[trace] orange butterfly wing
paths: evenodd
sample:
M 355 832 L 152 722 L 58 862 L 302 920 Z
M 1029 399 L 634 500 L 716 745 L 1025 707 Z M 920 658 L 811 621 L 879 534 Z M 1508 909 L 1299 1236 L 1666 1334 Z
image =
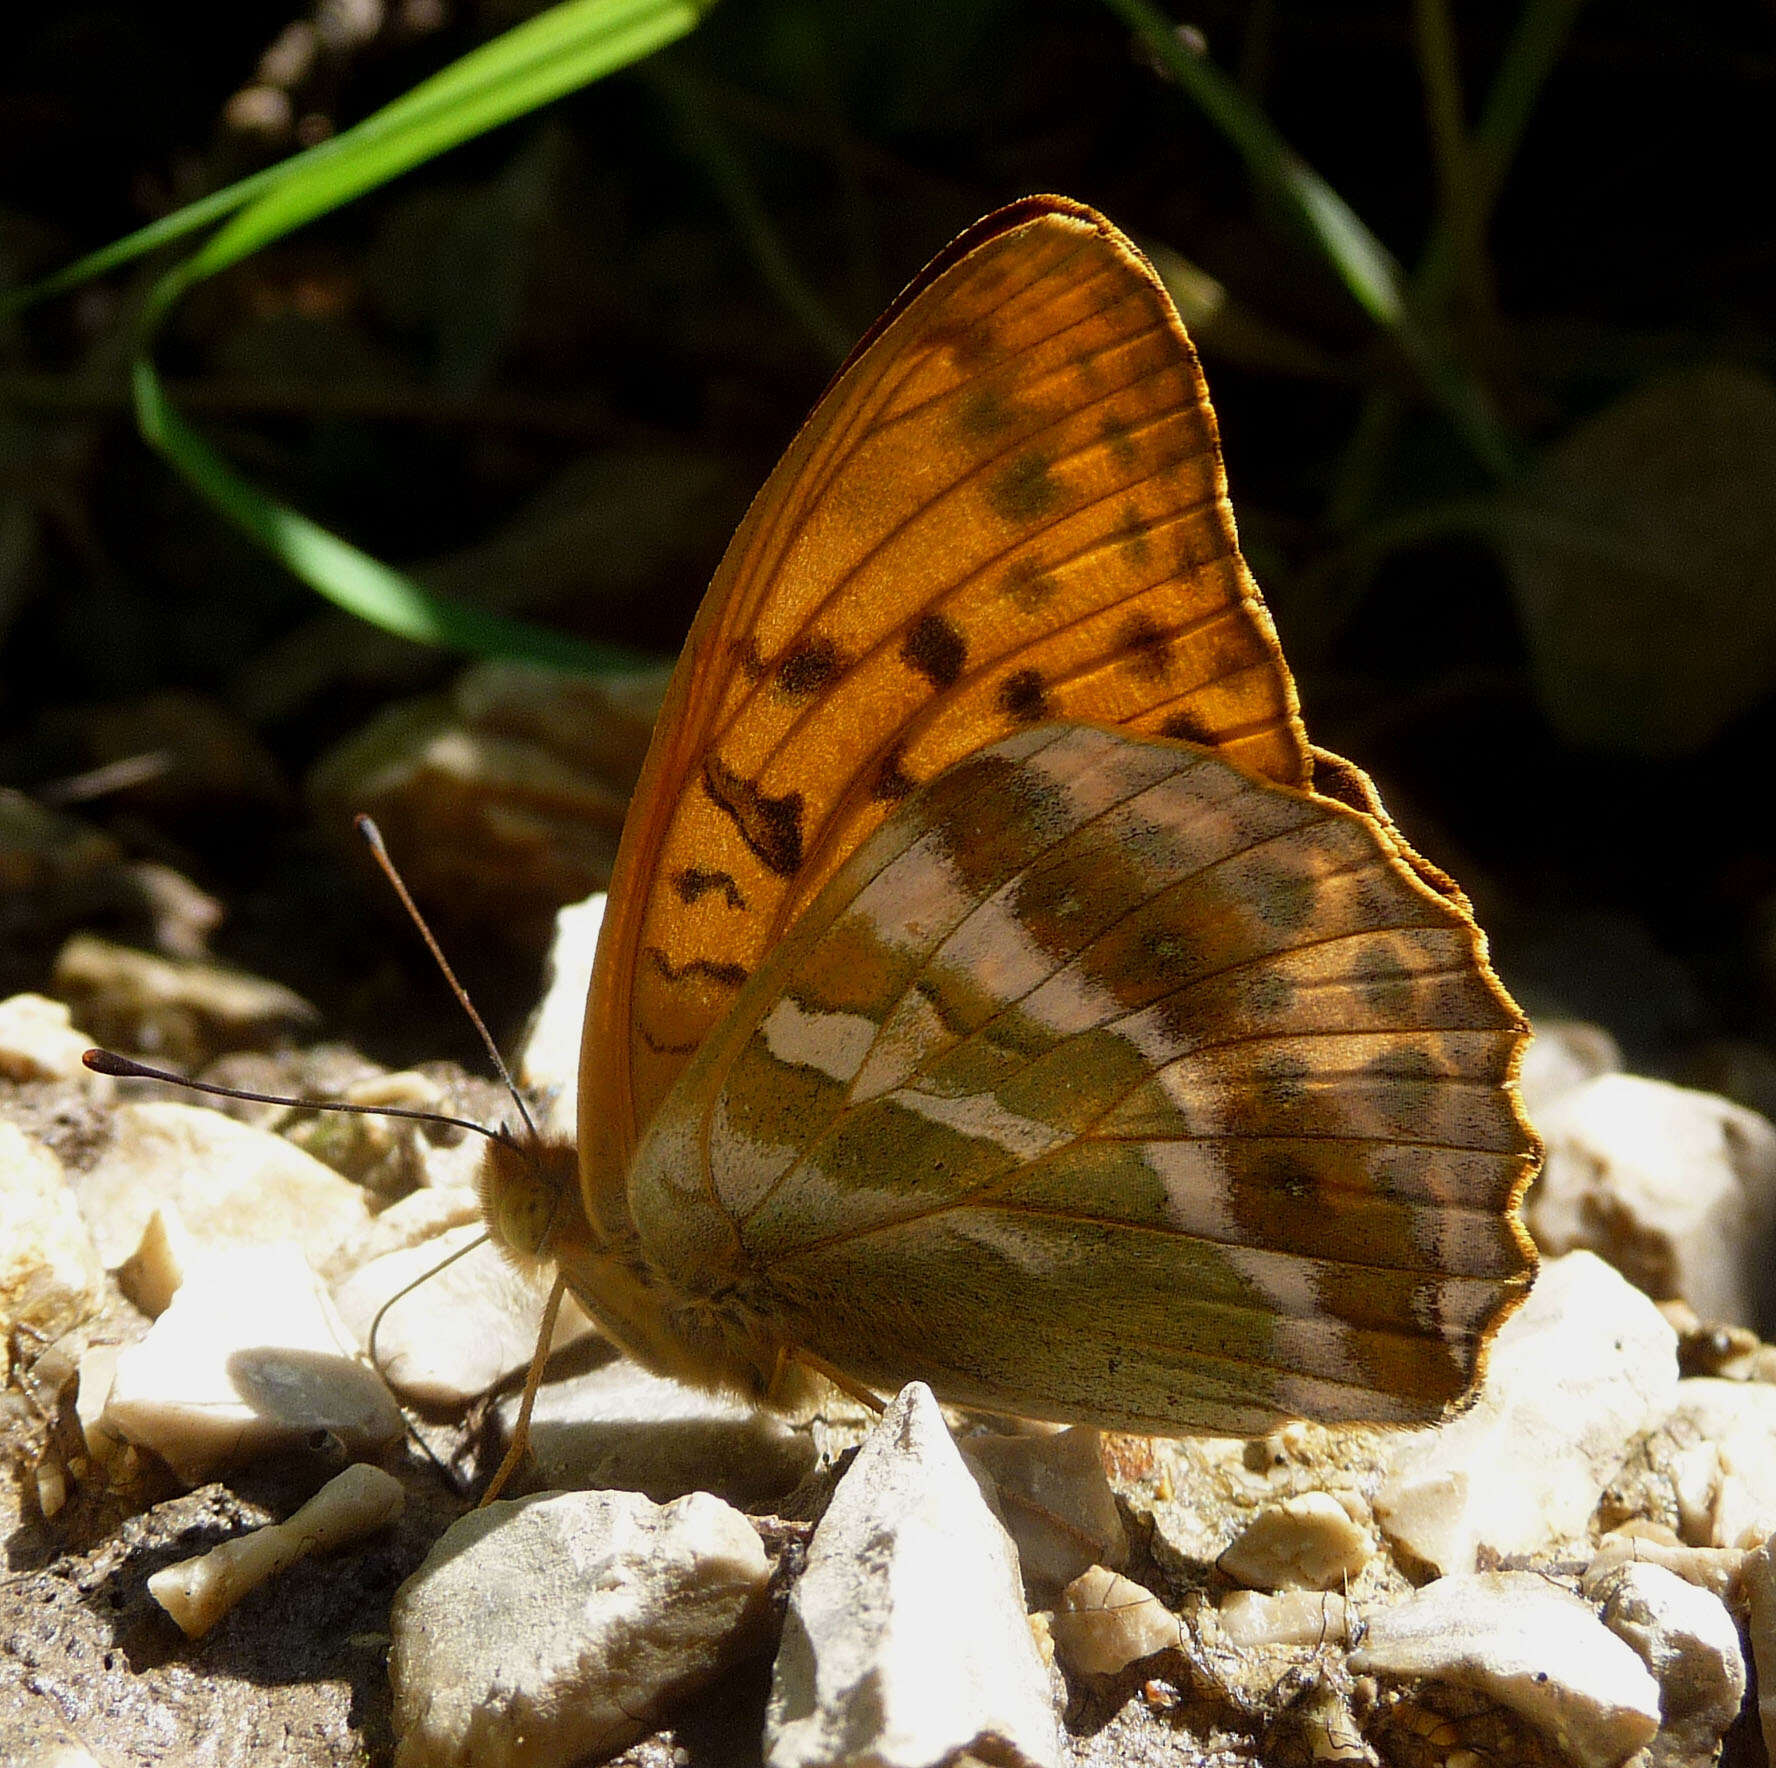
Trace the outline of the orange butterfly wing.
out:
M 744 982 L 822 884 L 907 794 L 981 746 L 1037 721 L 1084 720 L 1211 744 L 1246 771 L 1298 787 L 1312 771 L 1293 686 L 1265 608 L 1239 552 L 1213 415 L 1193 349 L 1163 285 L 1134 247 L 1100 215 L 1061 198 L 1024 200 L 976 224 L 919 276 L 853 353 L 755 500 L 716 573 L 670 685 L 622 839 L 586 1020 L 580 1088 L 582 1186 L 594 1221 L 621 1218 L 624 1176 L 641 1130 Z

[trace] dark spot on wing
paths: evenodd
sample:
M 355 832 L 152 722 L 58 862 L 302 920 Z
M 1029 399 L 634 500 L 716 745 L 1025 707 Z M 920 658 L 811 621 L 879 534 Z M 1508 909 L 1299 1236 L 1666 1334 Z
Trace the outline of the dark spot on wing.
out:
M 792 877 L 802 865 L 805 802 L 799 790 L 775 798 L 763 792 L 756 781 L 744 779 L 713 753 L 705 758 L 701 778 L 706 795 L 731 819 L 744 842 L 769 870 L 781 877 Z
M 672 884 L 681 901 L 688 905 L 693 904 L 712 891 L 721 890 L 729 907 L 737 910 L 746 908 L 745 901 L 736 881 L 728 872 L 720 870 L 707 870 L 694 866 L 685 866 L 673 875 Z
M 871 789 L 871 797 L 879 802 L 896 803 L 915 790 L 917 784 L 904 770 L 904 749 L 897 743 L 882 760 L 878 767 Z
M 1376 1013 L 1394 1016 L 1405 1015 L 1412 1007 L 1418 990 L 1412 969 L 1383 943 L 1378 941 L 1366 945 L 1351 968 L 1352 977 L 1363 987 L 1367 1003 Z
M 1170 639 L 1151 617 L 1143 613 L 1136 613 L 1125 623 L 1118 637 L 1119 652 L 1136 675 L 1150 682 L 1161 682 L 1169 672 L 1172 660 Z
M 1264 865 L 1251 868 L 1252 907 L 1267 926 L 1290 932 L 1298 932 L 1309 923 L 1319 900 L 1321 882 L 1310 873 L 1293 870 L 1281 865 Z
M 939 614 L 928 613 L 919 617 L 908 631 L 901 648 L 901 657 L 909 666 L 925 676 L 936 688 L 946 688 L 954 684 L 962 672 L 967 660 L 967 645 L 962 633 L 950 620 Z
M 1126 422 L 1114 413 L 1105 418 L 1102 433 L 1114 460 L 1125 469 L 1134 467 L 1138 458 L 1138 450 Z
M 1317 1176 L 1312 1166 L 1298 1155 L 1291 1153 L 1277 1155 L 1265 1168 L 1265 1177 L 1273 1187 L 1292 1199 L 1302 1202 L 1311 1199 L 1319 1188 Z
M 1000 685 L 996 701 L 998 711 L 1022 724 L 1039 723 L 1050 715 L 1045 681 L 1040 672 L 1032 667 L 1009 674 Z
M 1035 559 L 1020 556 L 1008 567 L 1000 588 L 1022 609 L 1030 613 L 1038 609 L 1052 597 L 1056 587 L 1055 581 Z
M 1151 552 L 1151 542 L 1147 524 L 1138 506 L 1130 502 L 1121 513 L 1120 525 L 1116 538 L 1117 544 L 1137 566 L 1144 564 Z
M 1191 713 L 1184 711 L 1176 711 L 1167 715 L 1160 727 L 1160 734 L 1167 738 L 1192 742 L 1207 747 L 1213 747 L 1212 735 L 1206 724 Z
M 957 425 L 964 436 L 972 440 L 989 440 L 1004 433 L 1017 421 L 1015 412 L 1000 391 L 992 386 L 978 385 L 969 388 L 964 395 L 957 416 Z
M 1275 1109 L 1288 1109 L 1303 1104 L 1308 1096 L 1307 1080 L 1311 1071 L 1305 1062 L 1295 1056 L 1279 1055 L 1267 1060 L 1259 1067 L 1255 1076 L 1257 1089 L 1266 1106 Z
M 955 321 L 933 327 L 928 335 L 931 346 L 948 352 L 954 365 L 962 369 L 976 370 L 1000 352 L 999 343 L 989 323 L 977 320 Z
M 1443 1069 L 1435 1057 L 1427 1050 L 1412 1046 L 1386 1049 L 1372 1058 L 1364 1067 L 1369 1076 L 1379 1079 L 1397 1079 L 1425 1082 L 1443 1078 Z
M 766 665 L 758 650 L 755 640 L 751 633 L 733 642 L 730 648 L 734 664 L 749 682 L 757 683 L 762 680 L 767 672 Z
M 816 635 L 803 639 L 789 649 L 779 661 L 776 671 L 776 684 L 780 692 L 792 700 L 804 700 L 825 689 L 843 671 L 844 663 L 836 647 L 830 639 Z
M 748 979 L 749 973 L 745 966 L 735 963 L 695 957 L 676 967 L 659 946 L 648 946 L 646 955 L 657 972 L 668 982 L 676 983 L 691 978 L 707 979 L 727 988 L 738 989 Z
M 1254 1013 L 1266 1018 L 1273 1018 L 1285 1012 L 1293 1002 L 1296 990 L 1288 977 L 1274 970 L 1262 970 L 1253 975 L 1243 991 Z
M 995 512 L 1007 521 L 1022 524 L 1037 520 L 1052 510 L 1061 498 L 1061 487 L 1052 475 L 1050 458 L 1042 450 L 1032 448 L 1017 456 L 994 477 L 988 488 L 988 498 Z

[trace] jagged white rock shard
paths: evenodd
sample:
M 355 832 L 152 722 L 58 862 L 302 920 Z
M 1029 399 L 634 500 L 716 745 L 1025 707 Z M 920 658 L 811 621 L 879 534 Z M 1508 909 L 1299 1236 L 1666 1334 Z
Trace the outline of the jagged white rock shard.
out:
M 1010 1768 L 1056 1768 L 1060 1746 L 1050 1682 L 1025 1614 L 1016 1550 L 967 1470 L 929 1388 L 914 1382 L 900 1392 L 843 1476 L 811 1543 L 806 1568 L 792 1592 L 766 1717 L 765 1755 L 768 1768 L 825 1768 L 867 1763 L 872 1768 L 936 1768 L 968 1755 Z

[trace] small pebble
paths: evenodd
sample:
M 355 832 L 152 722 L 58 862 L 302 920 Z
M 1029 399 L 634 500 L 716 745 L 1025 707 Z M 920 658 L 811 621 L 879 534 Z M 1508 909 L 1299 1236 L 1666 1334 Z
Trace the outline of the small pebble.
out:
M 1481 1690 L 1543 1733 L 1578 1768 L 1614 1768 L 1654 1738 L 1660 1726 L 1660 1689 L 1636 1652 L 1604 1627 L 1592 1607 L 1539 1576 L 1527 1573 L 1486 1573 L 1445 1577 L 1426 1585 L 1401 1604 L 1366 1614 L 1364 1643 L 1348 1659 L 1353 1673 L 1445 1683 Z
M 1016 1550 L 964 1465 L 930 1390 L 917 1382 L 903 1389 L 857 1452 L 814 1534 L 803 1573 L 792 1589 L 764 1726 L 766 1768 L 822 1768 L 853 1762 L 877 1768 L 932 1768 L 966 1757 L 989 1759 L 999 1768 L 1056 1768 L 1061 1750 L 1049 1679 L 1026 1620 Z
M 404 1426 L 399 1408 L 379 1377 L 359 1359 L 358 1349 L 298 1247 L 286 1244 L 210 1252 L 197 1261 L 169 1306 L 144 1338 L 120 1351 L 102 1418 L 103 1430 L 160 1454 L 184 1481 L 194 1486 L 220 1468 L 242 1464 L 275 1448 L 295 1446 L 316 1432 L 331 1433 L 356 1454 L 374 1455 L 400 1438 Z
M 1094 1565 L 1071 1582 L 1062 1593 L 1048 1624 L 1056 1652 L 1069 1670 L 1085 1675 L 1114 1675 L 1143 1658 L 1181 1643 L 1180 1620 L 1143 1586 L 1108 1568 Z
M 190 1639 L 201 1637 L 250 1592 L 309 1554 L 334 1549 L 393 1522 L 401 1514 L 405 1496 L 399 1480 L 378 1468 L 359 1462 L 340 1473 L 283 1523 L 269 1525 L 225 1542 L 203 1555 L 164 1568 L 148 1577 L 148 1591 Z
M 1299 1588 L 1326 1591 L 1360 1572 L 1374 1549 L 1369 1535 L 1331 1494 L 1310 1491 L 1262 1510 L 1223 1553 L 1217 1563 L 1223 1574 L 1250 1588 L 1272 1591 Z
M 615 1751 L 650 1729 L 657 1716 L 757 1646 L 771 1567 L 757 1533 L 744 1516 L 713 1496 L 697 1492 L 661 1508 L 635 1492 L 569 1492 L 491 1504 L 455 1522 L 396 1595 L 390 1620 L 397 1768 L 560 1768 Z

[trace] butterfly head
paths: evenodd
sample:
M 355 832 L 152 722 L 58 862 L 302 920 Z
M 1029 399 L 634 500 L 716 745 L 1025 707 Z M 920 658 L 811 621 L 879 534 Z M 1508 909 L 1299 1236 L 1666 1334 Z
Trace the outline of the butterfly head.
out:
M 476 1180 L 483 1214 L 490 1235 L 502 1252 L 522 1268 L 558 1260 L 577 1223 L 583 1226 L 584 1216 L 580 1197 L 578 1154 L 573 1143 L 539 1137 L 512 1139 L 502 1136 L 490 1140 Z

